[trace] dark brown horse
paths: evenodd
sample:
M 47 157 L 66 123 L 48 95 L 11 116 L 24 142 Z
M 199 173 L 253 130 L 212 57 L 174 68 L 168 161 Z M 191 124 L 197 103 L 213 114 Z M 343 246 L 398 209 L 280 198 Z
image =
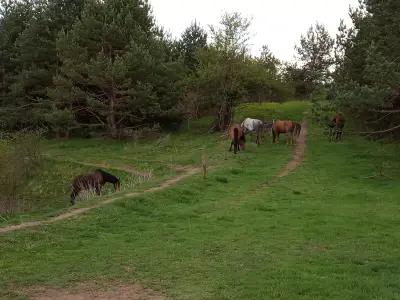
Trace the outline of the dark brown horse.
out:
M 337 112 L 339 113 L 336 113 L 334 117 L 333 117 L 328 125 L 329 129 L 329 140 L 331 141 L 335 140 L 338 141 L 342 139 L 342 137 L 343 129 L 345 124 L 345 120 L 344 116 L 341 112 Z
M 90 174 L 82 175 L 78 176 L 74 179 L 72 184 L 71 203 L 73 205 L 75 204 L 75 200 L 79 193 L 84 190 L 94 190 L 98 196 L 100 195 L 102 187 L 108 182 L 113 184 L 115 191 L 119 190 L 120 186 L 120 181 L 117 177 L 99 169 L 94 172 Z
M 300 123 L 296 122 L 294 122 L 294 128 L 293 135 L 297 140 L 299 136 L 301 132 L 301 130 L 302 128 Z
M 288 120 L 274 120 L 272 126 L 273 139 L 273 143 L 279 143 L 279 135 L 282 134 L 288 134 L 287 144 L 288 143 L 293 144 L 293 136 L 295 129 L 295 122 Z
M 231 144 L 229 150 L 230 151 L 232 151 L 232 145 L 234 148 L 234 152 L 236 155 L 237 151 L 241 151 L 245 149 L 245 141 L 246 143 L 245 134 L 243 128 L 238 124 L 233 124 L 229 129 L 229 136 L 231 140 Z

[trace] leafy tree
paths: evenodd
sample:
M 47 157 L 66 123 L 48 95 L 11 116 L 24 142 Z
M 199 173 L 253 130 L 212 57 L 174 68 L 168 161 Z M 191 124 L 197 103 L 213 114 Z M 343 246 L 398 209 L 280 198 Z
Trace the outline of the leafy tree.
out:
M 219 51 L 225 54 L 226 57 L 232 57 L 243 56 L 248 55 L 249 51 L 249 44 L 250 34 L 249 29 L 251 25 L 251 20 L 242 16 L 238 11 L 233 13 L 226 13 L 222 16 L 219 27 L 210 26 L 212 40 L 213 42 L 213 47 Z
M 301 36 L 300 43 L 299 45 L 295 47 L 297 52 L 299 61 L 301 62 L 301 66 L 304 76 L 305 95 L 309 95 L 314 90 L 316 86 L 329 82 L 331 78 L 331 68 L 334 62 L 333 57 L 333 51 L 334 41 L 330 36 L 328 32 L 324 26 L 318 23 L 314 26 L 311 26 L 305 36 Z
M 199 65 L 196 73 L 193 77 L 192 85 L 200 94 L 204 105 L 214 107 L 216 111 L 216 117 L 212 130 L 223 130 L 230 124 L 233 117 L 234 110 L 234 105 L 243 97 L 244 87 L 241 78 L 245 63 L 245 58 L 248 53 L 248 42 L 250 21 L 242 16 L 238 13 L 227 13 L 222 16 L 220 23 L 220 27 L 215 27 L 211 26 L 212 42 L 209 49 L 205 50 L 199 52 Z
M 263 45 L 262 48 L 260 56 L 258 60 L 259 63 L 264 66 L 264 67 L 268 72 L 272 79 L 273 78 L 278 78 L 279 76 L 279 68 L 281 64 L 281 62 L 276 58 L 267 45 Z

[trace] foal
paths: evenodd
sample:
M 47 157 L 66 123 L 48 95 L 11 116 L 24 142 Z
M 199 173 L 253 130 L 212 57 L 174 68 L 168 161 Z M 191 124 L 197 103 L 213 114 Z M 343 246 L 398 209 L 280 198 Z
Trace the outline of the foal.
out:
M 238 124 L 233 124 L 229 129 L 229 135 L 231 139 L 231 144 L 229 150 L 230 151 L 232 151 L 232 146 L 234 146 L 234 151 L 235 155 L 238 151 L 244 150 L 245 146 L 246 139 L 245 138 L 245 134 L 243 128 Z
M 108 182 L 113 184 L 115 192 L 120 189 L 120 181 L 117 177 L 106 172 L 98 168 L 94 173 L 83 175 L 78 176 L 74 179 L 72 184 L 71 203 L 73 205 L 75 204 L 75 200 L 79 193 L 84 190 L 94 190 L 98 196 L 100 195 L 102 187 Z

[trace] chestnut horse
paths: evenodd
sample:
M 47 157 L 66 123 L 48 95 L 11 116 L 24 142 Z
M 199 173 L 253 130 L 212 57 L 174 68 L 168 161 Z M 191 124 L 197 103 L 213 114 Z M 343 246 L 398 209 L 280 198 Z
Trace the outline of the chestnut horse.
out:
M 283 120 L 285 121 L 279 120 L 274 120 L 272 126 L 273 139 L 273 143 L 279 143 L 279 135 L 282 134 L 288 134 L 287 144 L 288 143 L 293 144 L 293 136 L 296 127 L 295 122 L 288 120 Z
M 246 141 L 245 138 L 245 134 L 243 128 L 238 124 L 233 124 L 229 129 L 229 135 L 231 139 L 231 144 L 229 150 L 230 151 L 232 151 L 232 146 L 234 147 L 234 151 L 235 155 L 238 151 L 244 150 Z
M 337 112 L 328 125 L 329 129 L 330 127 L 329 135 L 329 139 L 331 142 L 334 138 L 337 141 L 342 139 L 342 135 L 345 122 L 345 120 L 344 115 L 340 112 Z
M 86 190 L 94 190 L 98 196 L 100 194 L 101 190 L 104 185 L 108 182 L 113 184 L 116 191 L 120 189 L 120 180 L 116 177 L 102 170 L 98 169 L 94 173 L 83 175 L 78 176 L 74 179 L 72 184 L 71 203 L 73 206 L 75 203 L 75 199 L 81 191 Z

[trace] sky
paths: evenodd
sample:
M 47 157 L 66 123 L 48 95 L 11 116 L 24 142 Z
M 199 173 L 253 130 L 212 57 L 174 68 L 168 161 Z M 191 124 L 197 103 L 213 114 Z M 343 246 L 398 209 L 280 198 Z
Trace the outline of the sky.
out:
M 359 0 L 149 0 L 158 24 L 166 29 L 173 37 L 178 38 L 187 26 L 194 20 L 207 29 L 209 25 L 217 25 L 223 12 L 241 12 L 243 16 L 252 18 L 252 25 L 250 29 L 252 38 L 250 42 L 252 55 L 258 55 L 262 45 L 266 44 L 278 59 L 289 61 L 294 61 L 294 47 L 300 39 L 301 34 L 305 34 L 310 26 L 318 22 L 325 25 L 330 33 L 335 36 L 340 20 L 344 19 L 347 24 L 351 24 L 348 14 L 350 6 L 356 7 Z

